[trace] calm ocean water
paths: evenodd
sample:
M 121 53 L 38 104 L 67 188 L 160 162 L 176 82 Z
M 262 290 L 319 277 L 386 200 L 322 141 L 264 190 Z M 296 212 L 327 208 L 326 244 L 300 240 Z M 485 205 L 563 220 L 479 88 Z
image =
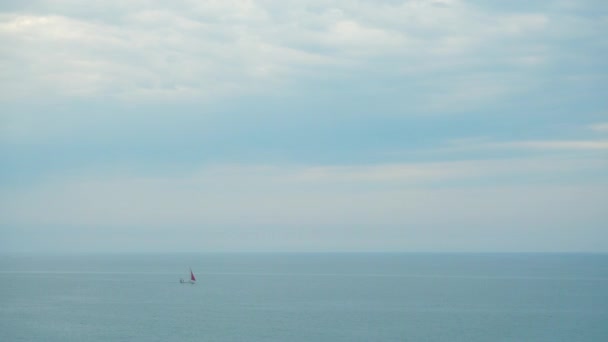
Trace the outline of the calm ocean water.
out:
M 608 341 L 608 255 L 490 254 L 201 254 L 183 255 L 0 256 L 0 341 Z M 179 284 L 178 279 L 186 276 L 190 265 L 200 281 L 195 285 Z

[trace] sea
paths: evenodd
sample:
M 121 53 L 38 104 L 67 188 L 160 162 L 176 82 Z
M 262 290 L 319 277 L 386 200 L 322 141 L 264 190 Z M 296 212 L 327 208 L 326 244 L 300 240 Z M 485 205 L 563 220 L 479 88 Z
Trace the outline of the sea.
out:
M 608 341 L 608 254 L 499 254 L 367 253 L 205 253 L 199 254 L 166 254 L 0 255 L 0 341 L 324 341 Z M 189 267 L 197 277 L 197 284 L 180 284 L 179 279 L 189 277 Z

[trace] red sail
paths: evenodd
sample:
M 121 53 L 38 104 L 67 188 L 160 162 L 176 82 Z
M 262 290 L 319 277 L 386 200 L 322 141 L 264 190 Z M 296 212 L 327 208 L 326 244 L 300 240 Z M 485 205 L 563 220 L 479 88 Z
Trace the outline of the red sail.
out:
M 192 271 L 190 271 L 191 273 L 191 279 L 192 281 L 196 281 L 196 279 Z

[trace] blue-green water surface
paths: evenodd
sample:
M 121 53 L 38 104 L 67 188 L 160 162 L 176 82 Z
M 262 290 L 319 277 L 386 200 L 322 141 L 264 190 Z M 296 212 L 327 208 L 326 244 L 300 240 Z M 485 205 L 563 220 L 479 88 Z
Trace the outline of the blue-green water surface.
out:
M 608 255 L 560 254 L 199 254 L 177 255 L 76 255 L 72 256 L 0 255 L 0 341 L 608 341 Z M 194 285 L 178 283 L 179 277 L 187 277 L 188 267 L 192 267 L 199 281 Z

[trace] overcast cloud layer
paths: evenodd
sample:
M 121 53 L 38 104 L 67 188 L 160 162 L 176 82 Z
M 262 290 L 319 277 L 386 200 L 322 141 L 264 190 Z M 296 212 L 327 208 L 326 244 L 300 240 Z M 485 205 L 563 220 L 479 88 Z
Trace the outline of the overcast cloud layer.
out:
M 608 4 L 604 1 L 493 1 L 489 0 L 279 1 L 105 1 L 41 0 L 0 3 L 0 251 L 137 252 L 210 251 L 608 251 L 608 61 Z

